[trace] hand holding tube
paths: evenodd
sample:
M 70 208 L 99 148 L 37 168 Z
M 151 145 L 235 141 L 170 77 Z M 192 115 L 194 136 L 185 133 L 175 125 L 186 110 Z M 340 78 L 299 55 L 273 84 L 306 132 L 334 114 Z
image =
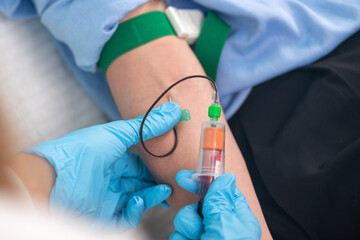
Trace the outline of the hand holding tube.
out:
M 173 240 L 198 239 L 260 239 L 261 235 L 261 229 L 258 221 L 251 211 L 244 197 L 240 191 L 236 186 L 235 181 L 235 176 L 229 173 L 216 178 L 212 183 L 204 200 L 202 213 L 204 217 L 203 220 L 197 212 L 197 204 L 188 205 L 181 209 L 176 216 L 175 221 L 175 230 L 170 239 Z M 194 171 L 183 170 L 177 174 L 176 179 L 179 185 L 190 192 L 198 193 L 198 183 L 190 178 Z

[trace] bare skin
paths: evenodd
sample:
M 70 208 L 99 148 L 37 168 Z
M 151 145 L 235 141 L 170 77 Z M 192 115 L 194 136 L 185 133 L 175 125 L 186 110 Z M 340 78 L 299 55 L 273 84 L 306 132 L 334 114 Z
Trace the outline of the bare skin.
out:
M 19 153 L 15 158 L 8 162 L 6 166 L 10 168 L 21 180 L 28 191 L 31 197 L 36 208 L 42 211 L 49 211 L 49 203 L 50 195 L 51 191 L 55 183 L 56 177 L 56 173 L 52 165 L 45 159 L 38 156 L 34 154 L 24 153 Z
M 106 73 L 109 85 L 123 119 L 129 119 L 145 113 L 154 100 L 169 86 L 176 81 L 184 77 L 197 74 L 205 75 L 203 68 L 190 48 L 184 40 L 174 36 L 168 36 L 157 39 L 130 51 L 117 58 L 109 67 Z M 207 113 L 208 107 L 211 103 L 212 89 L 210 84 L 205 79 L 191 79 L 175 88 L 160 103 L 168 102 L 168 96 L 184 109 L 189 109 L 191 113 L 191 121 L 178 124 L 177 128 L 179 141 L 177 149 L 172 155 L 165 158 L 153 158 L 138 145 L 138 149 L 143 160 L 158 183 L 165 183 L 171 185 L 173 189 L 173 193 L 168 202 L 175 211 L 186 205 L 197 201 L 197 197 L 185 191 L 178 186 L 174 177 L 179 170 L 186 169 L 196 169 L 201 123 L 208 120 Z M 265 221 L 244 160 L 225 119 L 223 113 L 220 121 L 226 123 L 226 171 L 234 173 L 237 178 L 237 185 L 246 197 L 253 212 L 259 220 L 262 227 L 262 239 L 272 239 Z M 172 131 L 164 135 L 146 142 L 148 148 L 153 152 L 158 154 L 165 153 L 170 150 L 174 142 L 174 137 Z M 127 15 L 124 21 L 149 11 L 158 10 L 162 11 L 165 7 L 163 3 L 150 1 Z
M 13 144 L 15 140 L 5 114 L 0 114 L 0 191 L 17 201 L 22 202 L 24 196 L 24 185 L 30 196 L 31 197 L 36 208 L 43 210 L 48 210 L 50 192 L 54 185 L 56 177 L 56 174 L 51 164 L 45 159 L 33 154 L 23 153 L 18 154 L 14 157 L 14 152 L 19 151 L 13 148 Z M 23 183 L 23 186 L 11 176 L 8 169 L 11 169 Z

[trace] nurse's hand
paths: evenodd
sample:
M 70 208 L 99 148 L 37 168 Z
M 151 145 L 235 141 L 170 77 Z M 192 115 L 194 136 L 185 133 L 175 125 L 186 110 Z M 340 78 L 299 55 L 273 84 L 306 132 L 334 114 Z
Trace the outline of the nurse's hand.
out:
M 118 121 L 79 130 L 52 141 L 40 144 L 24 151 L 36 154 L 48 160 L 53 166 L 57 174 L 56 181 L 50 196 L 50 205 L 51 211 L 56 209 L 73 216 L 91 216 L 95 225 L 104 225 L 111 226 L 121 231 L 136 227 L 140 221 L 143 213 L 148 209 L 165 201 L 171 194 L 171 188 L 166 185 L 156 185 L 150 173 L 137 155 L 127 152 L 128 148 L 139 142 L 139 131 L 143 115 L 138 118 L 126 121 Z M 143 130 L 143 135 L 145 140 L 164 134 L 174 127 L 180 119 L 181 111 L 179 105 L 172 103 L 166 103 L 155 109 L 148 115 Z
M 203 220 L 197 212 L 197 204 L 188 205 L 181 209 L 177 214 L 174 221 L 175 227 L 175 231 L 171 236 L 170 240 L 201 239 L 260 239 L 261 235 L 261 229 L 258 221 L 251 211 L 248 204 L 240 191 L 236 186 L 235 176 L 229 173 L 219 177 L 212 183 L 204 200 L 202 213 L 204 217 Z M 179 185 L 190 192 L 198 193 L 198 186 L 197 182 L 191 179 L 192 171 L 183 170 L 176 175 L 176 179 Z

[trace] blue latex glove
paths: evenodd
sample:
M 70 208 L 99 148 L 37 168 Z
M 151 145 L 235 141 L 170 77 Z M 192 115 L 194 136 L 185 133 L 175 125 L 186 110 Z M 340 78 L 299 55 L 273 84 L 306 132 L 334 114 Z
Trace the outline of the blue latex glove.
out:
M 53 165 L 57 175 L 56 182 L 51 192 L 50 201 L 51 210 L 59 210 L 73 216 L 90 216 L 94 224 L 115 227 L 116 230 L 124 231 L 137 225 L 140 221 L 143 213 L 149 208 L 161 203 L 171 195 L 171 188 L 166 185 L 156 185 L 153 178 L 138 156 L 127 152 L 128 148 L 139 142 L 139 131 L 143 115 L 137 118 L 127 121 L 118 121 L 79 130 L 52 141 L 40 144 L 25 151 L 34 153 L 46 159 Z M 161 135 L 173 128 L 179 120 L 181 115 L 180 107 L 175 103 L 166 103 L 153 110 L 148 116 L 143 129 L 143 135 L 145 140 Z
M 229 173 L 219 177 L 212 183 L 204 200 L 203 207 L 203 220 L 197 212 L 197 204 L 188 205 L 181 209 L 177 214 L 174 221 L 175 227 L 175 231 L 171 236 L 170 240 L 201 239 L 260 239 L 261 235 L 261 229 L 258 221 L 251 211 L 247 202 L 244 196 L 236 186 L 235 176 Z M 180 186 L 189 191 L 194 193 L 198 193 L 198 183 L 190 178 L 195 171 L 182 170 L 176 176 L 176 180 Z

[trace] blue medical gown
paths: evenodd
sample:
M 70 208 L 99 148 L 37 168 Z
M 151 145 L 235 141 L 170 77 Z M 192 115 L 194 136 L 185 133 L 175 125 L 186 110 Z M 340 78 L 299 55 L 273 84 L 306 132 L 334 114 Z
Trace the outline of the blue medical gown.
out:
M 173 0 L 168 4 L 180 8 L 197 8 L 203 11 L 213 10 L 232 27 L 232 31 L 224 47 L 220 60 L 216 79 L 222 104 L 228 119 L 241 105 L 251 90 L 253 86 L 286 72 L 313 62 L 326 55 L 347 38 L 360 29 L 360 0 L 324 0 L 320 1 L 308 0 L 197 0 Z M 146 0 L 115 0 L 109 1 L 89 0 L 0 0 L 0 8 L 7 16 L 15 18 L 40 17 L 41 21 L 50 32 L 62 56 L 80 83 L 103 109 L 112 120 L 119 119 L 120 115 L 112 98 L 103 73 L 96 67 L 102 48 L 115 31 L 119 21 L 129 12 L 148 1 Z

